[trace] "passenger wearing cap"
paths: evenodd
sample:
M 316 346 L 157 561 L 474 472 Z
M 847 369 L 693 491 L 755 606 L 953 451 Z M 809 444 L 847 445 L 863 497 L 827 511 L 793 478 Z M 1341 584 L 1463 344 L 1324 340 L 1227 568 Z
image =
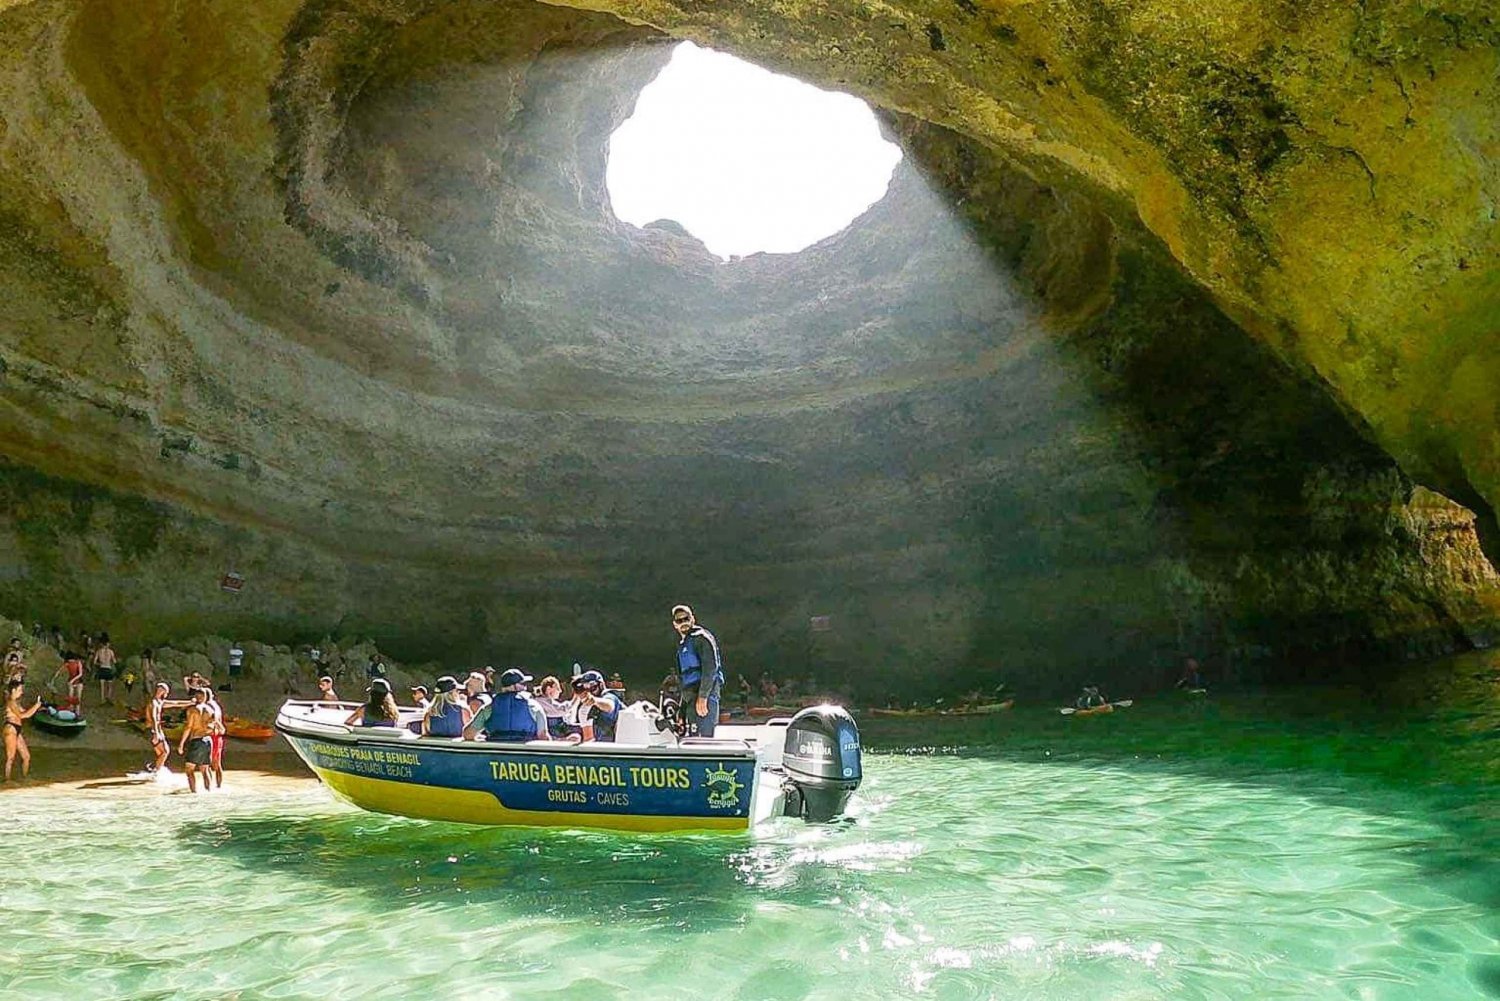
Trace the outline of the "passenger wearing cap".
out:
M 476 714 L 464 733 L 465 739 L 475 739 L 481 730 L 489 741 L 508 742 L 519 742 L 548 739 L 546 718 L 542 708 L 526 693 L 526 684 L 533 679 L 520 669 L 510 668 L 499 675 L 499 688 L 488 707 Z
M 492 696 L 489 691 L 492 687 L 487 680 L 485 675 L 479 671 L 469 672 L 464 686 L 464 690 L 471 712 L 476 715 L 490 704 Z
M 375 727 L 379 726 L 394 727 L 398 724 L 399 712 L 388 681 L 383 678 L 376 678 L 371 681 L 367 702 L 355 710 L 345 721 L 346 726 L 361 725 L 367 727 Z
M 671 621 L 679 638 L 676 651 L 677 670 L 681 694 L 681 708 L 689 736 L 713 737 L 719 714 L 720 694 L 725 679 L 721 651 L 714 635 L 697 622 L 693 610 L 685 604 L 678 604 L 671 609 Z
M 582 739 L 603 742 L 613 742 L 619 713 L 624 707 L 622 701 L 614 691 L 608 689 L 601 672 L 589 669 L 573 681 L 573 695 L 577 709 L 576 718 L 582 729 Z
M 423 685 L 414 685 L 410 687 L 410 691 L 414 705 L 425 712 L 431 703 L 429 696 L 428 688 Z
M 146 721 L 149 731 L 152 750 L 155 757 L 154 762 L 147 767 L 147 771 L 157 772 L 165 765 L 170 753 L 170 745 L 164 732 L 163 721 L 164 710 L 168 708 L 179 708 L 191 705 L 191 701 L 169 701 L 170 684 L 164 680 L 157 682 L 153 689 L 152 700 L 148 703 L 146 711 Z
M 455 738 L 461 737 L 472 720 L 472 714 L 467 704 L 459 693 L 457 680 L 451 676 L 443 676 L 436 681 L 436 696 L 427 708 L 421 721 L 420 733 L 424 736 Z
M 334 683 L 332 676 L 324 675 L 318 679 L 319 693 L 317 701 L 321 704 L 337 704 L 340 700 L 333 687 Z

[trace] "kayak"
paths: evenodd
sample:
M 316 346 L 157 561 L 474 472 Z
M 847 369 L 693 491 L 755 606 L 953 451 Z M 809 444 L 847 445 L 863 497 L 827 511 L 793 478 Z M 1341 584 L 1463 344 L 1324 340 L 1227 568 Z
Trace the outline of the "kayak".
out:
M 273 727 L 236 717 L 228 717 L 225 721 L 226 736 L 237 740 L 262 743 L 270 741 L 277 734 Z
M 276 731 L 272 727 L 239 717 L 230 716 L 225 719 L 225 735 L 230 738 L 243 741 L 265 743 L 276 737 Z M 162 731 L 169 741 L 176 741 L 182 736 L 184 724 L 179 723 L 167 727 Z M 149 728 L 144 719 L 127 719 L 125 723 L 143 734 L 149 733 Z
M 1011 699 L 1001 702 L 963 706 L 950 709 L 922 708 L 876 708 L 869 710 L 872 715 L 882 717 L 922 718 L 959 717 L 994 714 L 1012 708 L 1015 700 Z
M 48 733 L 58 736 L 71 738 L 80 735 L 87 727 L 87 721 L 72 710 L 60 709 L 50 706 L 45 706 L 32 717 L 38 727 Z
M 1008 699 L 1002 702 L 962 706 L 943 713 L 944 715 L 955 716 L 987 715 L 1010 709 L 1014 704 L 1014 699 Z
M 794 716 L 800 710 L 796 707 L 776 706 L 751 706 L 746 709 L 746 713 L 751 717 Z
M 1128 699 L 1089 708 L 1063 707 L 1059 711 L 1062 715 L 1073 716 L 1088 716 L 1108 714 L 1117 709 L 1129 708 L 1133 704 L 1133 700 Z

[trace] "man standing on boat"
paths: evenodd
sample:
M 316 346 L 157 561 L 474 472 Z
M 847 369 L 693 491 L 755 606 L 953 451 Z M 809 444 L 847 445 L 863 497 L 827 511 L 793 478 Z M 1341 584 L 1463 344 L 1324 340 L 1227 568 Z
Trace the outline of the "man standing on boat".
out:
M 682 711 L 688 735 L 713 737 L 719 714 L 720 694 L 724 681 L 723 664 L 719 646 L 713 634 L 697 623 L 692 609 L 683 603 L 673 607 L 671 614 L 672 623 L 679 636 L 676 653 L 682 700 Z

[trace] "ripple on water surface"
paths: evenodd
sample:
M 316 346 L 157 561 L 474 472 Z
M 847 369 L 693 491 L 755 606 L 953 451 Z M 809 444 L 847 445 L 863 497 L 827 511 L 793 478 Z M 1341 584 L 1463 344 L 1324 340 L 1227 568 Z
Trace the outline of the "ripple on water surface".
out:
M 313 782 L 246 779 L 228 794 L 196 797 L 100 789 L 71 802 L 49 789 L 5 794 L 11 865 L 1 885 L 12 924 L 0 972 L 10 996 L 30 998 L 259 997 L 465 997 L 990 998 L 1468 998 L 1495 992 L 1494 915 L 1460 891 L 1451 832 L 1410 812 L 1381 812 L 1322 787 L 1256 783 L 1080 763 L 1042 764 L 946 755 L 871 755 L 854 822 L 823 829 L 780 821 L 755 840 L 714 836 L 641 836 L 470 828 L 381 817 L 338 806 Z M 1425 864 L 1434 856 L 1448 859 L 1446 877 Z

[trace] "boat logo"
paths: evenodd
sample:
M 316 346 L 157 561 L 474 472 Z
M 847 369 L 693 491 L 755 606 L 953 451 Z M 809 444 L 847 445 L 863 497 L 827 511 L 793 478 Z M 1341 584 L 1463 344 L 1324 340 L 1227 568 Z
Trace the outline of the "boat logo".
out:
M 721 761 L 717 768 L 710 768 L 705 770 L 707 789 L 707 805 L 712 809 L 733 809 L 739 805 L 741 791 L 743 787 L 734 772 L 724 768 Z

